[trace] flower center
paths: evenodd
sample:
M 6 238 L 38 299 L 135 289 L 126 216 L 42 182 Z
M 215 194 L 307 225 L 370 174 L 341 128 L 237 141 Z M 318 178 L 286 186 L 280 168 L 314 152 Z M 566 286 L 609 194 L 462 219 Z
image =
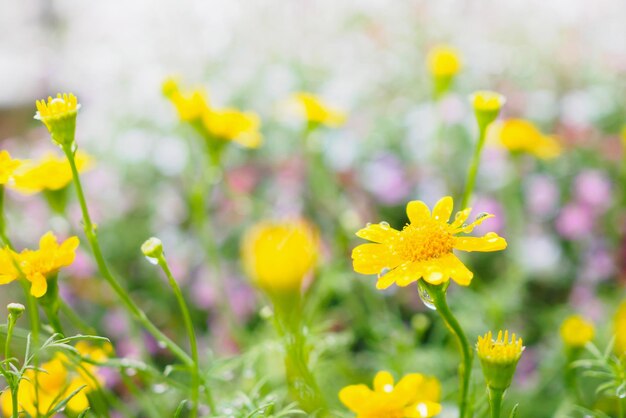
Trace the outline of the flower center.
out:
M 403 260 L 415 262 L 422 261 L 443 256 L 452 252 L 454 240 L 454 236 L 448 231 L 445 224 L 433 221 L 427 221 L 416 225 L 412 224 L 405 226 L 396 239 L 390 245 L 391 252 Z

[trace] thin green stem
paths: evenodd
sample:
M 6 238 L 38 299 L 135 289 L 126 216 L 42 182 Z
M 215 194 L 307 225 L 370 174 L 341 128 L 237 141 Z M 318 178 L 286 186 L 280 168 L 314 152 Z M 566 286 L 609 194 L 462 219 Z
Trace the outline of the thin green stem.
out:
M 476 178 L 480 162 L 481 153 L 485 142 L 487 129 L 488 124 L 485 126 L 479 126 L 479 136 L 468 173 L 468 177 L 462 200 L 461 209 L 466 208 L 468 205 L 472 195 L 475 186 Z
M 187 365 L 193 365 L 193 360 L 174 342 L 170 339 L 153 324 L 146 315 L 130 297 L 110 271 L 103 256 L 96 233 L 96 229 L 91 219 L 86 202 L 78 171 L 76 166 L 74 152 L 71 148 L 71 144 L 63 147 L 72 171 L 74 184 L 82 213 L 84 231 L 88 242 L 91 248 L 100 273 L 114 291 L 121 301 L 126 309 L 132 314 L 135 319 L 145 327 L 147 331 L 154 336 L 156 340 L 163 344 L 178 358 Z
M 444 285 L 432 285 L 424 282 L 423 284 L 431 297 L 434 305 L 438 313 L 456 338 L 462 358 L 462 362 L 459 366 L 460 390 L 459 403 L 459 418 L 464 418 L 468 417 L 469 405 L 469 390 L 472 367 L 473 354 L 466 336 L 460 325 L 449 308 L 446 298 L 446 291 Z
M 200 386 L 200 373 L 199 360 L 196 337 L 190 313 L 180 288 L 171 271 L 165 258 L 162 253 L 157 259 L 159 265 L 167 277 L 170 285 L 175 295 L 182 313 L 185 326 L 188 334 L 192 360 L 194 364 L 192 371 L 192 404 L 191 417 L 198 417 L 199 390 Z M 212 412 L 216 412 L 215 404 L 211 392 L 207 385 L 206 389 L 207 399 Z
M 7 361 L 10 357 L 10 344 L 13 330 L 16 320 L 15 316 L 13 314 L 9 314 L 7 325 L 7 336 L 5 342 L 5 348 L 4 352 L 5 356 L 4 357 Z
M 491 414 L 490 415 L 491 418 L 500 418 L 501 414 L 501 408 L 504 394 L 504 390 L 492 388 L 490 387 L 488 388 L 489 398 L 489 402 Z
M 10 385 L 12 404 L 12 418 L 19 418 L 18 392 L 19 384 L 19 380 L 13 376 L 10 382 L 6 382 Z M 14 326 L 17 319 L 11 312 L 8 317 L 7 330 L 7 336 L 5 342 L 4 358 L 6 362 L 10 357 L 10 344 L 12 336 Z

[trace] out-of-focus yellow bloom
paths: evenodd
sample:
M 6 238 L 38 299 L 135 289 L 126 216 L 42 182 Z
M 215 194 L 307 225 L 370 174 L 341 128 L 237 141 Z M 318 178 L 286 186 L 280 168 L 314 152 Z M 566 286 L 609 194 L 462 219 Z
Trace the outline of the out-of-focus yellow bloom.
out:
M 14 176 L 14 184 L 9 186 L 22 193 L 28 194 L 40 192 L 46 190 L 59 190 L 71 183 L 73 178 L 70 164 L 65 157 L 58 157 L 53 154 L 48 154 L 40 160 L 36 162 L 25 162 L 16 172 Z M 82 172 L 88 169 L 92 166 L 92 158 L 88 155 L 80 151 L 76 153 L 75 158 L 78 171 Z
M 202 119 L 205 127 L 211 136 L 224 140 L 236 142 L 245 147 L 252 148 L 256 148 L 260 146 L 262 141 L 262 136 L 259 131 L 260 125 L 260 119 L 257 114 L 250 112 L 242 112 L 235 109 L 223 109 L 221 110 L 213 110 L 205 112 Z
M 434 77 L 453 77 L 461 70 L 462 64 L 458 50 L 448 45 L 437 45 L 428 51 L 427 60 L 427 65 L 430 72 Z
M 317 230 L 308 222 L 301 220 L 277 222 L 266 221 L 258 223 L 247 232 L 242 242 L 242 259 L 245 270 L 249 277 L 262 289 L 271 293 L 291 293 L 299 291 L 304 277 L 313 270 L 317 262 L 320 250 L 320 244 Z
M 436 203 L 432 213 L 423 201 L 409 201 L 406 210 L 410 223 L 400 231 L 393 228 L 387 223 L 371 224 L 355 233 L 358 237 L 375 242 L 357 246 L 352 253 L 354 271 L 364 274 L 378 274 L 377 289 L 385 289 L 394 284 L 404 287 L 422 278 L 429 283 L 437 285 L 452 279 L 461 285 L 468 286 L 474 274 L 456 257 L 452 250 L 491 252 L 505 249 L 507 245 L 505 239 L 492 232 L 482 237 L 456 236 L 461 233 L 469 233 L 478 225 L 494 215 L 481 214 L 470 224 L 465 225 L 472 208 L 465 209 L 457 213 L 452 223 L 447 223 L 453 211 L 453 201 L 451 197 L 444 197 Z
M 80 362 L 80 368 L 68 358 L 66 354 L 57 351 L 51 360 L 40 365 L 41 371 L 30 369 L 25 372 L 25 378 L 20 381 L 18 393 L 18 403 L 23 411 L 31 416 L 44 415 L 53 409 L 60 402 L 76 390 L 82 387 L 82 389 L 70 399 L 66 408 L 73 413 L 78 414 L 89 407 L 89 401 L 87 395 L 92 391 L 97 390 L 104 380 L 98 375 L 98 366 L 87 362 Z M 105 362 L 108 357 L 106 349 L 96 347 L 84 342 L 79 342 L 75 347 L 81 356 L 97 362 Z M 11 416 L 12 410 L 11 390 L 7 389 L 0 396 L 0 405 L 5 416 Z M 96 358 L 90 353 L 98 353 Z M 36 389 L 35 385 L 36 381 L 38 385 Z
M 495 341 L 490 330 L 485 336 L 479 336 L 476 346 L 477 351 L 482 367 L 484 376 L 488 386 L 493 389 L 506 390 L 510 385 L 518 362 L 524 349 L 522 338 L 517 339 L 514 332 L 509 340 L 509 331 L 499 331 Z
M 562 151 L 560 144 L 554 137 L 542 134 L 536 126 L 529 121 L 521 119 L 510 119 L 490 126 L 489 136 L 494 138 L 502 145 L 512 152 L 526 152 L 543 159 L 549 159 L 557 157 Z
M 163 84 L 162 89 L 163 93 L 172 103 L 175 107 L 181 120 L 187 122 L 199 121 L 205 113 L 209 111 L 209 101 L 208 96 L 203 89 L 199 89 L 182 92 L 176 79 L 174 78 L 168 78 Z
M 40 239 L 39 250 L 32 250 L 26 249 L 18 254 L 7 248 L 0 250 L 0 284 L 6 284 L 12 282 L 20 277 L 20 271 L 31 284 L 31 294 L 36 297 L 41 297 L 47 292 L 47 278 L 57 273 L 60 268 L 71 265 L 74 260 L 77 248 L 79 244 L 79 239 L 75 236 L 71 237 L 59 244 L 56 237 L 52 232 L 48 232 Z M 16 262 L 19 266 L 19 272 L 15 265 Z
M 626 126 L 625 124 L 622 128 L 620 133 L 624 150 L 624 154 L 626 157 Z
M 563 341 L 566 346 L 577 348 L 578 347 L 582 347 L 593 339 L 595 331 L 593 323 L 589 322 L 579 315 L 571 315 L 563 322 L 560 328 L 560 334 Z
M 65 146 L 74 142 L 76 119 L 77 113 L 80 107 L 76 97 L 70 93 L 58 93 L 56 98 L 48 97 L 47 101 L 43 100 L 36 101 L 37 112 L 34 118 L 42 121 L 48 129 L 54 142 L 61 146 Z
M 436 378 L 428 377 L 416 373 L 405 375 L 394 387 L 394 377 L 388 372 L 382 371 L 377 373 L 374 380 L 374 390 L 363 384 L 347 386 L 340 391 L 339 398 L 346 407 L 357 414 L 356 418 L 421 418 L 437 416 L 443 409 L 439 403 L 441 393 L 440 384 Z
M 318 97 L 310 93 L 304 92 L 297 92 L 292 97 L 292 101 L 297 105 L 302 116 L 311 124 L 317 124 L 335 127 L 342 125 L 346 120 L 347 116 L 343 111 L 330 107 Z
M 22 163 L 22 161 L 16 159 L 12 159 L 8 151 L 2 150 L 0 153 L 0 185 L 4 185 L 8 183 L 11 178 L 12 178 L 15 171 Z
M 626 355 L 626 299 L 619 306 L 614 317 L 614 321 L 613 328 L 615 340 L 614 347 L 615 353 L 619 355 Z
M 484 129 L 495 120 L 498 116 L 502 107 L 506 101 L 505 97 L 498 93 L 490 91 L 477 91 L 471 95 L 470 99 L 472 104 L 477 121 L 480 127 Z

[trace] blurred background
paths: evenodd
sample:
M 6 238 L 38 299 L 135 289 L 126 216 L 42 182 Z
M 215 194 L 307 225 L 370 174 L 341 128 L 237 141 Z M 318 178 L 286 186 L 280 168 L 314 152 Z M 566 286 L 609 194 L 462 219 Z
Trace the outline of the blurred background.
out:
M 262 219 L 306 214 L 306 174 L 302 167 L 301 121 L 285 111 L 285 100 L 295 91 L 311 91 L 349 115 L 345 125 L 319 133 L 327 180 L 336 185 L 311 217 L 322 231 L 324 255 L 310 312 L 318 375 L 331 400 L 344 384 L 369 381 L 377 370 L 434 374 L 444 382 L 444 399 L 454 411 L 456 351 L 437 316 L 423 307 L 415 291 L 391 289 L 382 293 L 374 290 L 375 279 L 353 273 L 349 251 L 361 241 L 352 234 L 368 222 L 387 221 L 399 229 L 405 222 L 405 202 L 418 198 L 431 205 L 447 193 L 459 198 L 477 131 L 468 97 L 474 90 L 493 89 L 508 97 L 502 117 L 531 119 L 544 133 L 556 135 L 563 151 L 559 157 L 545 161 L 529 155 L 511 156 L 503 147 L 489 143 L 484 152 L 473 208 L 497 215 L 476 232 L 496 231 L 510 242 L 506 252 L 486 256 L 479 254 L 464 258 L 477 275 L 469 289 L 450 286 L 450 300 L 471 340 L 490 329 L 515 328 L 527 345 L 511 398 L 525 406 L 518 411 L 522 417 L 577 416 L 563 408 L 562 349 L 557 328 L 566 315 L 578 312 L 599 324 L 599 340 L 606 345 L 612 333 L 607 324 L 622 296 L 626 276 L 622 126 L 626 121 L 626 2 L 619 0 L 404 1 L 364 0 L 105 1 L 101 2 L 23 0 L 0 3 L 0 142 L 14 157 L 35 159 L 53 150 L 44 127 L 34 120 L 34 100 L 65 91 L 75 93 L 82 105 L 76 133 L 80 148 L 94 157 L 93 167 L 83 175 L 89 200 L 107 257 L 152 319 L 176 339 L 185 334 L 177 323 L 176 306 L 162 277 L 140 256 L 139 247 L 151 234 L 162 238 L 174 272 L 188 296 L 201 337 L 203 356 L 225 383 L 223 399 L 236 398 L 234 387 L 250 394 L 263 376 L 262 396 L 280 386 L 280 361 L 271 349 L 273 332 L 267 322 L 266 302 L 248 283 L 239 264 L 240 237 L 249 225 Z M 187 86 L 204 86 L 217 107 L 234 106 L 260 114 L 265 144 L 256 151 L 229 147 L 221 180 L 225 186 L 213 192 L 213 225 L 222 263 L 219 269 L 207 264 L 200 238 L 192 233 L 186 191 L 188 176 L 196 170 L 193 148 L 194 132 L 181 124 L 161 89 L 164 80 L 174 74 Z M 97 273 L 86 247 L 61 283 L 61 292 L 102 334 L 115 340 L 116 355 L 141 358 L 144 343 L 156 362 L 166 363 L 169 355 L 127 321 L 102 281 L 91 280 Z M 18 247 L 33 246 L 46 230 L 81 236 L 78 206 L 71 198 L 65 214 L 53 213 L 42 198 L 10 192 L 7 204 L 9 229 Z M 464 64 L 451 93 L 436 103 L 432 98 L 432 81 L 426 67 L 426 52 L 437 44 L 454 45 Z M 240 332 L 236 338 L 219 301 L 223 290 Z M 434 135 L 443 137 L 443 154 L 439 154 Z M 213 362 L 217 356 L 231 356 L 232 362 Z M 123 394 L 113 376 L 109 385 Z M 8 300 L 20 289 L 11 289 L 5 294 Z

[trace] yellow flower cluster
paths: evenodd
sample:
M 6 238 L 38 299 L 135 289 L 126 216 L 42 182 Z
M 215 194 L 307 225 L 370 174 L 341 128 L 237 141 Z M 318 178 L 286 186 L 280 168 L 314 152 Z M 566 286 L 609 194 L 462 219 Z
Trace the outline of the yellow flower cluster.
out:
M 10 186 L 20 192 L 28 194 L 35 193 L 47 190 L 58 190 L 63 188 L 72 182 L 73 177 L 70 165 L 65 157 L 58 157 L 53 154 L 48 154 L 40 160 L 35 162 L 27 161 L 15 172 L 13 177 L 14 183 Z M 80 172 L 87 170 L 92 166 L 92 158 L 88 155 L 82 152 L 77 152 L 75 157 L 77 168 Z
M 420 279 L 432 284 L 437 285 L 452 279 L 461 285 L 468 286 L 474 275 L 453 252 L 453 250 L 486 252 L 504 250 L 507 245 L 505 239 L 492 232 L 482 237 L 456 236 L 461 233 L 469 233 L 478 225 L 494 215 L 482 214 L 469 224 L 465 224 L 472 209 L 465 209 L 457 213 L 452 223 L 447 223 L 453 211 L 453 201 L 451 197 L 444 197 L 435 204 L 432 214 L 424 201 L 409 201 L 406 210 L 410 223 L 400 231 L 393 228 L 387 223 L 371 224 L 358 231 L 356 236 L 374 242 L 357 246 L 352 253 L 354 271 L 364 274 L 379 274 L 377 289 L 385 289 L 394 284 L 404 287 Z
M 340 391 L 339 398 L 346 407 L 357 414 L 356 418 L 422 418 L 433 417 L 440 413 L 442 408 L 439 402 L 441 395 L 441 389 L 439 381 L 435 378 L 414 373 L 404 376 L 394 387 L 394 377 L 388 372 L 382 371 L 377 373 L 374 380 L 374 391 L 362 384 L 347 386 Z
M 318 231 L 308 222 L 301 220 L 277 222 L 264 221 L 259 223 L 249 230 L 243 240 L 242 249 L 242 259 L 245 270 L 249 277 L 261 288 L 272 293 L 286 293 L 299 291 L 304 277 L 313 270 L 318 260 L 320 248 Z
M 47 232 L 40 240 L 38 250 L 25 249 L 18 254 L 7 247 L 0 250 L 0 285 L 9 283 L 23 276 L 31 283 L 31 294 L 36 297 L 42 297 L 47 292 L 47 279 L 57 273 L 60 268 L 71 265 L 74 260 L 76 250 L 79 244 L 78 237 L 72 236 L 59 245 L 56 236 L 51 232 Z
M 202 88 L 187 92 L 181 91 L 176 79 L 170 78 L 164 82 L 163 93 L 174 105 L 181 120 L 192 124 L 197 128 L 201 130 L 203 134 L 209 138 L 225 141 L 232 141 L 249 148 L 258 148 L 262 142 L 262 136 L 259 130 L 261 124 L 259 116 L 252 112 L 243 112 L 234 108 L 216 109 L 211 106 L 206 93 Z
M 593 339 L 595 331 L 593 323 L 588 321 L 579 315 L 572 315 L 565 319 L 560 328 L 560 334 L 563 341 L 566 346 L 577 348 L 578 347 L 582 347 Z
M 319 97 L 307 92 L 298 92 L 293 95 L 291 101 L 295 103 L 301 116 L 310 124 L 320 125 L 324 125 L 332 127 L 336 127 L 344 124 L 347 118 L 345 112 L 331 107 L 322 101 Z
M 495 124 L 490 127 L 489 136 L 496 139 L 499 143 L 512 152 L 523 152 L 531 154 L 542 159 L 551 159 L 560 155 L 562 151 L 561 146 L 555 137 L 549 136 L 542 134 L 536 126 L 529 121 L 521 119 L 511 119 Z
M 75 414 L 80 413 L 89 407 L 89 401 L 87 395 L 98 388 L 103 383 L 102 379 L 98 374 L 99 367 L 90 362 L 100 363 L 107 360 L 113 349 L 108 344 L 103 347 L 96 347 L 82 341 L 74 346 L 82 358 L 88 358 L 91 362 L 81 361 L 78 366 L 65 353 L 56 352 L 52 359 L 40 365 L 40 370 L 28 369 L 19 384 L 18 393 L 18 403 L 22 410 L 30 416 L 42 416 L 48 413 L 64 399 L 72 393 L 82 387 L 80 391 L 72 397 L 66 405 L 68 410 Z M 10 389 L 6 389 L 0 396 L 0 405 L 5 416 L 11 416 L 13 406 Z
M 13 177 L 15 171 L 22 165 L 22 161 L 16 159 L 12 159 L 8 151 L 2 150 L 0 153 L 0 185 L 8 184 Z

